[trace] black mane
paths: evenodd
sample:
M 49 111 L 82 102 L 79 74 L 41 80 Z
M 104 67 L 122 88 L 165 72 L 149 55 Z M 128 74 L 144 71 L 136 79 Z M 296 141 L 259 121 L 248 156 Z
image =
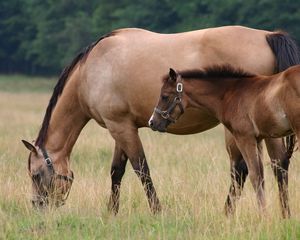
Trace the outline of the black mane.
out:
M 81 61 L 85 59 L 90 52 L 99 42 L 105 38 L 112 36 L 116 33 L 112 32 L 110 33 L 105 35 L 101 37 L 95 42 L 94 42 L 81 51 L 72 61 L 68 66 L 64 68 L 54 89 L 45 114 L 42 125 L 35 143 L 36 146 L 43 147 L 45 140 L 48 128 L 52 113 L 53 110 L 56 105 L 57 101 L 61 94 L 62 93 L 67 81 L 70 74 L 73 70 L 76 65 Z
M 205 68 L 202 70 L 197 69 L 191 70 L 180 71 L 179 74 L 185 79 L 203 79 L 222 78 L 239 78 L 252 77 L 256 76 L 255 74 L 247 72 L 239 68 L 235 68 L 228 64 L 224 65 L 216 65 Z

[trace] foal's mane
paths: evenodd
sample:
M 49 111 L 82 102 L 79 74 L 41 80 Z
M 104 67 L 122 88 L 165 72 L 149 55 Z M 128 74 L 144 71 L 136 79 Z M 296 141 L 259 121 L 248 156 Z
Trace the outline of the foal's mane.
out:
M 228 64 L 224 64 L 222 65 L 214 65 L 207 67 L 203 69 L 196 69 L 179 71 L 179 73 L 182 77 L 183 78 L 187 80 L 191 79 L 198 80 L 196 79 L 207 80 L 223 78 L 244 78 L 257 76 L 254 74 L 246 71 L 240 68 L 236 68 Z M 168 80 L 169 79 L 169 75 L 165 75 L 163 79 L 164 82 Z
M 58 99 L 62 93 L 70 75 L 74 69 L 77 64 L 82 61 L 85 61 L 86 58 L 92 49 L 102 40 L 108 37 L 115 35 L 115 31 L 105 35 L 101 37 L 96 41 L 90 44 L 77 55 L 68 66 L 65 67 L 61 74 L 57 83 L 54 88 L 53 93 L 48 104 L 45 115 L 43 120 L 42 125 L 35 143 L 36 146 L 43 147 L 45 140 L 49 124 L 53 110 L 57 103 Z
M 234 68 L 234 67 L 228 64 L 224 65 L 218 65 L 210 66 L 203 69 L 205 70 L 191 70 L 181 71 L 180 74 L 183 78 L 187 79 L 191 79 L 193 78 L 197 79 L 201 78 L 205 78 L 209 79 L 214 78 L 236 78 L 253 77 L 256 75 L 255 74 L 247 72 L 242 69 L 238 68 Z

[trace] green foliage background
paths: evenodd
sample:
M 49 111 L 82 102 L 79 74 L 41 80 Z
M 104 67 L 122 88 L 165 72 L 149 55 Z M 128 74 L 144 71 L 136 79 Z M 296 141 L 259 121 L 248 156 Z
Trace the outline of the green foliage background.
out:
M 282 29 L 292 34 L 300 42 L 300 33 L 297 29 L 300 18 L 300 2 L 292 0 L 193 0 L 185 2 L 177 0 L 84 0 L 11 0 L 9 1 L 0 1 L 0 72 L 5 73 L 48 74 L 58 74 L 63 67 L 71 60 L 80 49 L 94 41 L 100 36 L 117 28 L 128 27 L 139 27 L 154 31 L 167 33 L 185 31 L 218 26 L 236 24 L 269 30 Z

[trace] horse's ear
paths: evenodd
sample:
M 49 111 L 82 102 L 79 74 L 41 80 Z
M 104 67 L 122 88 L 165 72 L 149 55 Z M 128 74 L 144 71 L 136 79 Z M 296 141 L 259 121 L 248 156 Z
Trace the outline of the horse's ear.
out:
M 23 143 L 28 150 L 37 155 L 38 153 L 37 148 L 32 144 L 25 140 L 22 140 Z
M 176 81 L 177 79 L 178 74 L 174 69 L 170 68 L 169 72 L 169 76 L 171 80 Z

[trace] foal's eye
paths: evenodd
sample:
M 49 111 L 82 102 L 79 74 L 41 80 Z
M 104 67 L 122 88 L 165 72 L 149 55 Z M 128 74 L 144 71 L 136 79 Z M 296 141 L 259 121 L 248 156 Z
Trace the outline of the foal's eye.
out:
M 163 101 L 167 101 L 169 97 L 167 96 L 163 96 L 161 97 Z

